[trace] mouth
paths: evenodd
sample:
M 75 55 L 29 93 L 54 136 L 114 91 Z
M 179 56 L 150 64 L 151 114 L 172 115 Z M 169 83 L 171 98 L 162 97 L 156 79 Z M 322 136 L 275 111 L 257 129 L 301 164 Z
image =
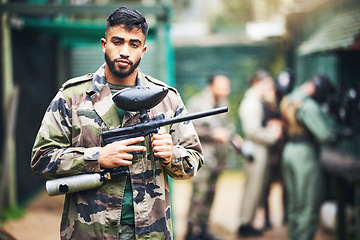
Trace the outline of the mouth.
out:
M 122 67 L 126 67 L 132 64 L 130 63 L 132 62 L 125 60 L 119 60 L 117 61 L 116 61 L 119 66 Z

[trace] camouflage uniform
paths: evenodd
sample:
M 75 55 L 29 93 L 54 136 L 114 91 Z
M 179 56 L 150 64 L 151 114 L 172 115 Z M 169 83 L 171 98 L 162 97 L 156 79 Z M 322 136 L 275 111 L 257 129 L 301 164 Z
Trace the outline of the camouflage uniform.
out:
M 105 78 L 103 64 L 95 74 L 90 74 L 69 80 L 64 84 L 48 107 L 33 147 L 31 166 L 36 175 L 47 178 L 56 178 L 85 173 L 93 173 L 102 171 L 97 160 L 102 143 L 100 136 L 100 131 L 117 128 L 121 125 L 117 109 L 112 100 L 110 89 Z M 168 175 L 176 179 L 188 179 L 194 176 L 203 163 L 202 150 L 196 133 L 191 122 L 186 122 L 172 125 L 166 129 L 171 133 L 174 145 L 173 155 L 170 163 L 166 165 L 157 160 L 154 164 L 150 159 L 149 151 L 140 153 L 134 155 L 133 163 L 129 168 L 133 193 L 136 239 L 172 239 L 172 231 Z M 119 239 L 119 233 L 122 201 L 127 175 L 110 181 L 98 188 L 66 195 L 61 225 L 61 239 Z M 186 114 L 186 110 L 179 95 L 175 89 L 169 87 L 170 91 L 162 102 L 149 111 L 150 118 L 168 118 Z M 142 85 L 155 85 L 166 86 L 161 82 L 143 74 L 139 70 L 137 82 Z M 125 112 L 123 126 L 133 125 L 140 122 L 139 115 L 134 112 Z M 144 144 L 149 145 L 149 137 L 145 138 Z M 157 165 L 154 172 L 152 164 Z
M 227 163 L 226 158 L 226 145 L 218 142 L 214 137 L 213 131 L 218 127 L 225 127 L 231 132 L 235 132 L 235 127 L 231 124 L 227 114 L 221 114 L 201 119 L 194 120 L 193 122 L 200 139 L 203 148 L 204 156 L 206 163 L 197 177 L 192 179 L 193 187 L 193 191 L 190 208 L 189 215 L 190 222 L 197 227 L 208 223 L 210 210 L 214 199 L 216 183 L 219 175 L 224 169 Z M 212 92 L 209 88 L 205 88 L 204 90 L 191 98 L 186 105 L 189 112 L 195 112 L 204 111 L 219 107 L 223 107 L 227 105 L 226 100 L 216 105 L 214 99 Z

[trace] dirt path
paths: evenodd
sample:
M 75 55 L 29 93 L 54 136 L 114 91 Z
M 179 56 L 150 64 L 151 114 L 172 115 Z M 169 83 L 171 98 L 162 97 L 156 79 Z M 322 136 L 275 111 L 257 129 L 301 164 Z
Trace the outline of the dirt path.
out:
M 45 191 L 37 198 L 26 207 L 26 212 L 25 216 L 20 219 L 16 220 L 7 221 L 4 226 L 5 230 L 19 240 L 51 240 L 60 239 L 59 234 L 60 220 L 62 211 L 63 203 L 64 196 L 49 197 Z
M 19 240 L 52 240 L 59 239 L 59 230 L 64 196 L 49 197 L 45 192 L 27 206 L 26 214 L 23 218 L 6 222 L 4 229 Z M 240 172 L 226 172 L 220 176 L 217 186 L 217 193 L 214 202 L 214 206 L 210 213 L 211 221 L 211 229 L 220 239 L 229 240 L 237 240 L 236 231 L 239 224 L 239 215 L 241 198 L 245 179 L 244 175 Z M 191 188 L 191 181 L 174 181 L 172 185 L 172 193 L 175 236 L 176 240 L 183 240 L 186 232 L 187 218 Z M 282 189 L 280 184 L 275 184 L 272 188 L 270 196 L 270 219 L 274 227 L 265 232 L 264 236 L 260 238 L 250 238 L 253 240 L 287 240 L 287 234 L 286 228 L 282 223 L 283 210 L 281 200 Z M 264 212 L 259 210 L 255 221 L 255 225 L 260 228 L 263 226 L 263 220 Z M 333 240 L 334 238 L 318 230 L 315 240 Z M 243 238 L 240 240 L 247 240 Z
M 242 195 L 245 181 L 245 175 L 241 172 L 229 171 L 222 174 L 219 179 L 217 186 L 213 209 L 211 209 L 210 218 L 211 223 L 210 227 L 213 233 L 221 240 L 240 240 L 236 234 L 240 221 L 240 208 Z M 282 185 L 277 183 L 272 186 L 269 198 L 270 204 L 270 220 L 272 224 L 272 228 L 266 231 L 262 237 L 256 238 L 240 238 L 243 240 L 287 240 L 287 230 L 283 223 Z M 189 206 L 190 193 L 192 188 L 190 181 L 176 181 L 173 185 L 173 210 L 175 219 L 174 224 L 176 240 L 183 240 L 186 233 L 187 217 L 187 213 Z M 254 226 L 260 229 L 264 227 L 264 210 L 258 209 L 254 222 Z M 314 240 L 334 240 L 334 237 L 325 233 L 319 229 Z

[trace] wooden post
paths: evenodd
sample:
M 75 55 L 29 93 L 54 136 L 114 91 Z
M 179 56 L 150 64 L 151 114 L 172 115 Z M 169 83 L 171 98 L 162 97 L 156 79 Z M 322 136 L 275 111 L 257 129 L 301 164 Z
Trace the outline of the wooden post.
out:
M 2 97 L 4 124 L 4 128 L 6 132 L 6 135 L 4 139 L 4 145 L 2 159 L 2 171 L 7 173 L 1 177 L 0 194 L 1 199 L 0 202 L 0 217 L 2 217 L 2 210 L 5 204 L 12 206 L 17 204 L 16 181 L 15 141 L 13 133 L 10 129 L 15 127 L 15 119 L 10 118 L 10 109 L 12 104 L 13 106 L 12 97 L 14 88 L 13 79 L 13 62 L 12 55 L 11 32 L 11 28 L 9 22 L 9 14 L 5 12 L 1 14 L 1 33 L 2 39 L 1 43 L 2 59 L 2 84 L 3 88 Z M 7 3 L 7 0 L 1 0 L 2 5 L 3 4 Z
M 11 99 L 11 104 L 9 112 L 7 117 L 6 132 L 4 140 L 4 144 L 2 156 L 1 158 L 2 162 L 0 192 L 0 220 L 2 217 L 2 210 L 4 206 L 17 206 L 17 188 L 16 173 L 15 140 L 15 134 L 17 114 L 18 109 L 19 95 L 20 90 L 18 86 L 15 86 L 13 92 Z

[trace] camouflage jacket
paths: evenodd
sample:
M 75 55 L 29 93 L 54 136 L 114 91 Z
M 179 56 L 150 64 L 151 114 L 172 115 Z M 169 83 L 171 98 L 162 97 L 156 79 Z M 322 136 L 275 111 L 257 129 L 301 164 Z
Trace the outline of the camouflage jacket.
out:
M 235 126 L 231 122 L 229 118 L 229 114 L 221 114 L 203 118 L 193 120 L 198 136 L 199 135 L 202 145 L 207 144 L 218 145 L 219 143 L 214 136 L 214 130 L 219 127 L 223 127 L 227 129 L 232 133 L 235 133 Z M 208 86 L 206 88 L 189 99 L 186 105 L 189 112 L 192 113 L 209 110 L 214 108 L 223 107 L 227 106 L 228 104 L 227 100 L 225 99 L 220 102 L 216 104 L 214 98 L 213 94 Z
M 222 127 L 228 129 L 230 134 L 234 134 L 236 129 L 229 118 L 229 114 L 225 114 L 220 114 L 204 118 L 193 120 L 194 125 L 201 142 L 204 153 L 204 156 L 206 160 L 206 169 L 211 169 L 211 171 L 220 171 L 226 167 L 228 155 L 229 148 L 229 144 L 225 144 L 218 141 L 215 137 L 217 128 Z M 214 108 L 223 107 L 227 106 L 227 100 L 225 99 L 217 103 L 215 102 L 213 94 L 208 86 L 206 88 L 189 99 L 186 104 L 187 110 L 191 113 L 206 111 Z M 201 171 L 204 173 L 204 170 Z
M 63 85 L 47 109 L 33 147 L 31 166 L 36 175 L 46 178 L 56 178 L 85 173 L 93 173 L 102 171 L 97 160 L 102 144 L 100 134 L 102 130 L 113 129 L 119 127 L 121 122 L 108 85 L 105 78 L 103 64 L 96 73 L 69 80 Z M 130 170 L 131 181 L 133 193 L 136 239 L 172 239 L 172 233 L 168 176 L 177 179 L 188 179 L 194 176 L 203 163 L 202 151 L 198 137 L 191 122 L 172 124 L 166 128 L 171 135 L 174 145 L 174 152 L 170 164 L 166 165 L 157 160 L 152 162 L 149 157 L 149 150 L 145 153 L 135 154 Z M 98 188 L 66 195 L 61 224 L 61 239 L 118 239 L 119 235 L 122 200 L 126 181 L 126 176 L 117 178 L 107 182 Z M 187 113 L 182 101 L 176 90 L 167 86 L 170 90 L 162 102 L 149 111 L 150 118 L 169 118 Z M 158 85 L 165 86 L 164 83 L 143 74 L 139 70 L 137 82 L 143 85 Z M 140 122 L 138 113 L 133 112 L 126 112 L 123 119 L 123 126 L 129 126 Z M 143 143 L 147 145 L 149 141 L 148 136 Z

